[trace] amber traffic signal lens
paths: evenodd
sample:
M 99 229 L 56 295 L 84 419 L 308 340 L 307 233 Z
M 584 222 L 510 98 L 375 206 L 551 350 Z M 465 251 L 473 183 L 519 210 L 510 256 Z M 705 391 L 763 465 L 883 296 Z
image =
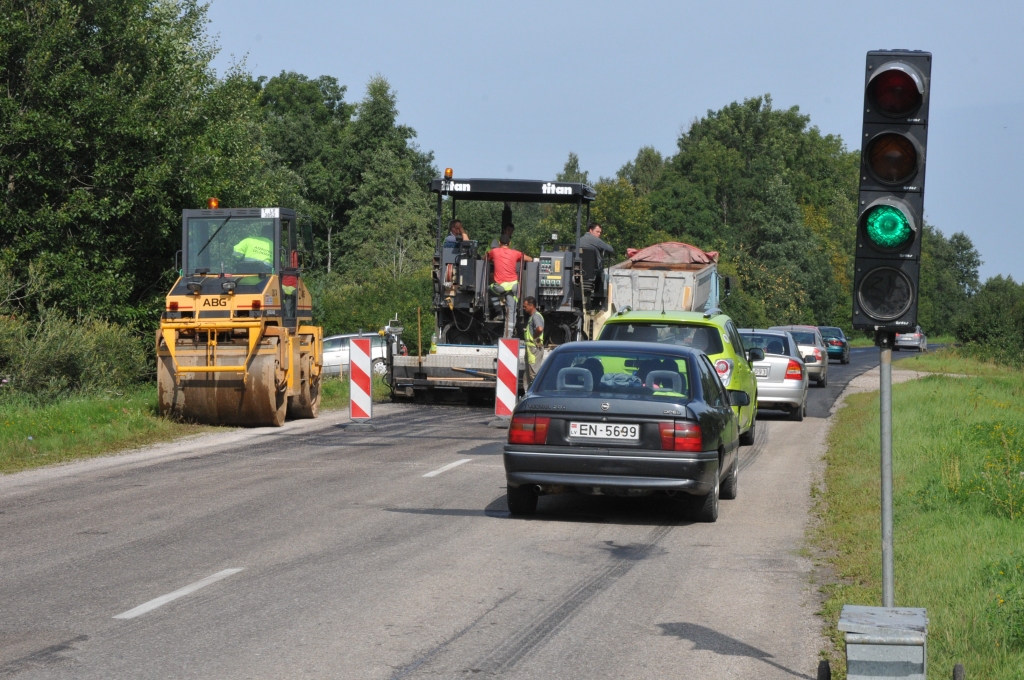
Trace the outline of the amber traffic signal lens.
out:
M 884 133 L 871 140 L 867 153 L 867 163 L 871 171 L 879 181 L 888 184 L 897 185 L 904 184 L 916 174 L 918 163 L 918 153 L 910 139 L 899 133 Z
M 906 117 L 913 113 L 923 103 L 923 94 L 912 76 L 903 70 L 895 69 L 889 69 L 872 79 L 869 85 L 869 98 L 878 112 L 889 117 Z
M 861 281 L 857 291 L 857 296 L 862 310 L 868 317 L 881 322 L 891 321 L 897 319 L 908 311 L 914 300 L 913 284 L 905 273 L 892 267 L 878 267 L 867 274 Z

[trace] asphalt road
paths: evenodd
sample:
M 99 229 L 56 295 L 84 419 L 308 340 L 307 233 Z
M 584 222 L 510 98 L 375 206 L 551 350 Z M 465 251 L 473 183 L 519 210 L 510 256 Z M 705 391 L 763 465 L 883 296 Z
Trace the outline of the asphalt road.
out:
M 739 499 L 725 502 L 715 525 L 680 522 L 669 499 L 623 499 L 566 495 L 542 498 L 536 518 L 512 519 L 507 512 L 500 452 L 503 432 L 486 427 L 489 414 L 482 409 L 420 406 L 383 407 L 374 433 L 347 433 L 339 413 L 274 429 L 234 432 L 151 449 L 144 452 L 0 478 L 0 678 L 442 678 L 499 676 L 517 678 L 813 678 L 821 641 L 809 560 L 800 554 L 829 408 L 842 383 L 877 363 L 877 350 L 855 350 L 852 366 L 830 365 L 830 387 L 812 389 L 811 417 L 800 424 L 767 415 L 759 421 L 755 446 L 743 448 Z

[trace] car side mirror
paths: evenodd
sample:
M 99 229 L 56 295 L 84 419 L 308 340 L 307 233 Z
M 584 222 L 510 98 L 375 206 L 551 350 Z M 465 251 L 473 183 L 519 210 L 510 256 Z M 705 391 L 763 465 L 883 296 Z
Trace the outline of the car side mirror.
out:
M 812 363 L 816 360 L 814 355 L 806 355 L 802 357 L 804 362 L 807 363 Z
M 728 390 L 731 406 L 750 406 L 750 397 L 745 391 L 739 390 Z
M 765 354 L 762 348 L 751 348 L 746 351 L 748 362 L 761 361 L 765 360 Z

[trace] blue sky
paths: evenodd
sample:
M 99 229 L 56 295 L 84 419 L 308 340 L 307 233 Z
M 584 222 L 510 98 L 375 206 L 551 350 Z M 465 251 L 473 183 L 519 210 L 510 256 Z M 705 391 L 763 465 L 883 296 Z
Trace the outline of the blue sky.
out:
M 776 107 L 799 106 L 823 132 L 841 135 L 848 144 L 859 146 L 864 58 L 867 49 L 919 48 L 934 53 L 925 206 L 927 220 L 945 232 L 964 231 L 973 239 L 984 260 L 982 277 L 1005 273 L 1024 281 L 1024 218 L 1013 202 L 1024 188 L 1024 4 L 1005 2 L 627 2 L 314 2 L 306 0 L 212 0 L 210 30 L 222 49 L 214 65 L 221 70 L 242 59 L 254 75 L 275 75 L 284 70 L 334 76 L 349 87 L 348 101 L 359 101 L 371 76 L 383 74 L 398 93 L 401 121 L 417 129 L 420 147 L 434 151 L 438 167 L 452 166 L 459 176 L 552 178 L 570 151 L 575 151 L 592 177 L 610 176 L 644 144 L 672 154 L 679 134 L 692 120 L 736 100 L 770 92 Z

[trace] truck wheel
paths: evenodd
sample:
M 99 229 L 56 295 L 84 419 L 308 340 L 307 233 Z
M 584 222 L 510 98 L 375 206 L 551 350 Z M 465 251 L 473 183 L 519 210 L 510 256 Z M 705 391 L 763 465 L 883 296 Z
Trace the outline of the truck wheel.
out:
M 538 500 L 537 494 L 527 486 L 523 485 L 518 487 L 507 487 L 507 502 L 510 513 L 514 516 L 522 516 L 535 514 Z

